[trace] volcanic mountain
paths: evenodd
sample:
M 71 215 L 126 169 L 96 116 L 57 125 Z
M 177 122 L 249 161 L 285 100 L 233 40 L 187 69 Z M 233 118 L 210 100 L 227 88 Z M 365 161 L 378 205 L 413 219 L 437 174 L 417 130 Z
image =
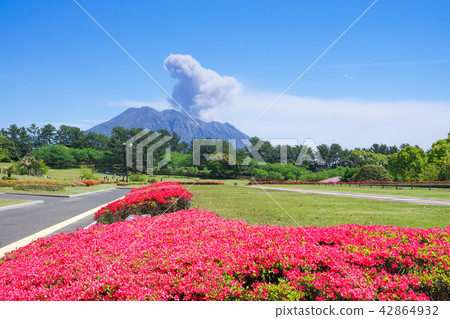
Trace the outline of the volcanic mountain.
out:
M 235 139 L 238 141 L 238 147 L 244 146 L 239 140 L 250 137 L 239 130 L 229 123 L 214 122 L 205 122 L 198 119 L 194 120 L 188 116 L 180 112 L 171 109 L 159 111 L 147 106 L 139 108 L 129 108 L 122 113 L 110 120 L 90 128 L 87 132 L 91 131 L 96 133 L 109 135 L 114 127 L 120 126 L 127 129 L 134 128 L 138 128 L 149 129 L 153 131 L 157 131 L 161 129 L 176 133 L 180 136 L 181 140 L 190 143 L 192 139 L 208 138 L 228 140 Z

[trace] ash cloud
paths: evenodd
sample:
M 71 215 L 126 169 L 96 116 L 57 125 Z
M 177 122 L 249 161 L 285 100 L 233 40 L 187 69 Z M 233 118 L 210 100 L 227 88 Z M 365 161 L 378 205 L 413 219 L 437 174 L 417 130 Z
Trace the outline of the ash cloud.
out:
M 220 108 L 230 103 L 242 90 L 242 84 L 238 82 L 235 78 L 228 76 L 223 76 L 212 70 L 204 68 L 199 62 L 189 55 L 170 54 L 164 62 L 164 67 L 170 74 L 174 78 L 179 80 L 173 89 L 172 96 L 186 111 L 194 117 L 207 121 L 213 120 L 216 111 Z M 174 107 L 179 108 L 173 100 L 168 100 Z

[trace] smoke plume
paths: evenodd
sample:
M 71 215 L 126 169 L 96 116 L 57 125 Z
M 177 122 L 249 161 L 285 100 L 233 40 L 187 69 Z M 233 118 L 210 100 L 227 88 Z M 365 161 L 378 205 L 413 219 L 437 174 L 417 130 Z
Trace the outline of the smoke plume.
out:
M 170 54 L 164 62 L 164 67 L 172 76 L 180 81 L 173 88 L 172 96 L 191 116 L 199 118 L 206 121 L 212 120 L 214 116 L 215 110 L 231 102 L 236 95 L 242 91 L 242 85 L 235 78 L 228 76 L 222 76 L 212 70 L 202 67 L 201 64 L 190 55 Z M 169 100 L 174 107 L 179 108 L 175 101 Z

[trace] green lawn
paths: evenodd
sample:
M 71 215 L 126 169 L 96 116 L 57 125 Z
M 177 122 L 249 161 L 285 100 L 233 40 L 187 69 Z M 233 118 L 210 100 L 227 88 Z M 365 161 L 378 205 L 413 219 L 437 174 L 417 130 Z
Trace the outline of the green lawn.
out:
M 0 207 L 3 207 L 13 205 L 25 203 L 29 202 L 31 201 L 26 200 L 22 200 L 4 199 L 0 199 Z
M 216 212 L 221 217 L 243 220 L 251 224 L 267 224 L 287 226 L 327 226 L 344 224 L 381 225 L 389 225 L 416 228 L 444 228 L 450 224 L 450 211 L 449 207 L 390 202 L 373 200 L 309 194 L 301 194 L 279 191 L 266 191 L 272 196 L 273 200 L 261 189 L 225 185 L 219 186 L 215 185 L 209 186 L 194 185 L 189 190 L 194 194 L 192 206 Z M 283 208 L 283 210 L 273 201 L 276 200 Z
M 450 189 L 431 189 L 431 190 L 420 188 L 405 188 L 401 189 L 389 188 L 374 187 L 364 186 L 358 187 L 358 185 L 354 185 L 350 186 L 346 185 L 338 185 L 334 186 L 330 185 L 300 185 L 278 184 L 261 184 L 261 186 L 295 189 L 315 190 L 322 191 L 344 192 L 351 193 L 371 194 L 380 195 L 390 195 L 410 197 L 445 199 L 450 200 Z

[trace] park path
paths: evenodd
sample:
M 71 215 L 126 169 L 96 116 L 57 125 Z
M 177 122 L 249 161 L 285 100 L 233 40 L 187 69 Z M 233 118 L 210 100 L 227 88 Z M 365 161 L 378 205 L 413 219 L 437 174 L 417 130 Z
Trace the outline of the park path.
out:
M 10 199 L 39 200 L 44 202 L 32 206 L 7 209 L 0 211 L 0 248 L 7 246 L 29 236 L 78 216 L 92 209 L 122 197 L 130 191 L 129 189 L 119 189 L 114 188 L 103 191 L 88 194 L 71 198 L 47 196 L 24 195 L 0 193 L 0 198 Z M 68 233 L 87 226 L 93 222 L 94 211 L 93 213 L 80 219 L 61 228 L 56 229 L 54 233 L 47 234 L 49 236 L 58 233 L 64 232 Z
M 371 199 L 376 200 L 389 201 L 411 203 L 425 205 L 450 206 L 450 200 L 425 198 L 406 197 L 391 195 L 378 195 L 372 194 L 350 193 L 337 192 L 323 191 L 296 189 L 274 187 L 260 186 L 247 186 L 245 187 L 260 188 L 267 190 L 271 190 L 286 191 L 302 193 L 307 194 L 318 194 L 325 195 L 346 197 Z

